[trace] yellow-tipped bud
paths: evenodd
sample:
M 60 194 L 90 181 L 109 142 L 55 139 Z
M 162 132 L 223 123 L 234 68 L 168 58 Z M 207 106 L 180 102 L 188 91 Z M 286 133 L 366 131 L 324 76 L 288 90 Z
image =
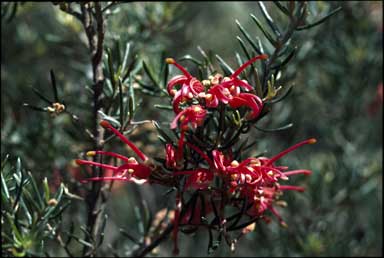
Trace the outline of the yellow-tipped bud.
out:
M 137 162 L 135 158 L 134 157 L 130 157 L 128 160 L 128 163 L 131 164 L 136 164 Z
M 234 167 L 238 167 L 239 165 L 238 161 L 234 160 L 231 162 L 231 166 Z
M 96 151 L 88 151 L 86 154 L 86 155 L 91 157 L 96 155 Z
M 132 169 L 128 169 L 128 173 L 130 174 L 134 173 L 134 170 Z
M 310 144 L 314 144 L 318 141 L 314 138 L 312 138 L 308 140 L 308 143 Z
M 59 203 L 58 202 L 56 199 L 52 198 L 53 199 L 48 200 L 47 204 L 50 206 L 55 206 Z
M 174 64 L 175 62 L 176 61 L 172 58 L 166 58 L 166 63 L 169 64 Z

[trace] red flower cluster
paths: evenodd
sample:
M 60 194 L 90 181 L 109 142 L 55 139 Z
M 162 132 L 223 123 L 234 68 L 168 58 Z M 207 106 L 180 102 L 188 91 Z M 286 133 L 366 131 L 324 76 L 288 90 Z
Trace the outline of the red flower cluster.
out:
M 189 73 L 184 67 L 179 64 L 172 58 L 167 58 L 166 63 L 174 65 L 184 74 L 173 77 L 168 83 L 167 88 L 169 95 L 173 97 L 172 105 L 176 115 L 171 124 L 171 129 L 175 129 L 179 126 L 181 134 L 179 139 L 178 150 L 175 156 L 177 161 L 182 160 L 183 156 L 184 141 L 185 133 L 188 129 L 188 123 L 194 129 L 203 124 L 207 112 L 206 108 L 214 108 L 218 107 L 219 103 L 227 104 L 232 108 L 238 108 L 242 106 L 248 106 L 252 111 L 249 115 L 249 119 L 255 119 L 261 112 L 263 105 L 262 100 L 256 95 L 246 92 L 241 92 L 241 88 L 248 91 L 254 89 L 244 80 L 240 80 L 238 77 L 245 68 L 254 62 L 261 59 L 266 59 L 268 55 L 259 55 L 246 62 L 229 77 L 224 77 L 219 74 L 212 76 L 207 80 L 200 81 Z M 186 103 L 189 104 L 183 109 L 179 106 Z M 176 86 L 180 86 L 178 90 L 175 89 Z M 167 151 L 171 151 L 169 148 Z
M 277 200 L 284 190 L 304 191 L 303 187 L 288 185 L 282 185 L 281 181 L 288 180 L 290 176 L 300 174 L 310 175 L 312 171 L 306 170 L 295 170 L 287 171 L 288 167 L 276 165 L 275 162 L 288 153 L 305 144 L 312 144 L 317 141 L 313 138 L 301 142 L 291 147 L 271 158 L 263 157 L 252 157 L 239 161 L 234 158 L 231 148 L 226 149 L 202 150 L 190 142 L 185 140 L 188 130 L 194 130 L 203 125 L 208 113 L 219 107 L 227 106 L 234 109 L 244 106 L 250 111 L 247 115 L 247 119 L 256 119 L 262 111 L 263 103 L 259 96 L 252 93 L 253 88 L 244 80 L 238 78 L 241 72 L 252 63 L 261 59 L 266 59 L 267 55 L 259 55 L 249 60 L 228 77 L 224 77 L 218 74 L 201 81 L 194 77 L 183 67 L 170 58 L 165 61 L 175 66 L 183 73 L 172 78 L 169 82 L 167 88 L 169 95 L 173 98 L 172 103 L 175 116 L 170 125 L 170 129 L 179 129 L 180 135 L 177 146 L 166 144 L 165 149 L 165 161 L 163 165 L 167 169 L 159 169 L 149 161 L 149 158 L 121 133 L 105 120 L 100 123 L 104 128 L 111 131 L 131 148 L 138 156 L 140 162 L 133 157 L 126 157 L 117 153 L 98 150 L 86 152 L 88 156 L 102 155 L 113 157 L 121 161 L 121 165 L 117 166 L 86 160 L 76 160 L 77 164 L 94 166 L 113 171 L 111 176 L 87 178 L 82 182 L 106 180 L 113 180 L 128 181 L 137 183 L 152 182 L 175 186 L 178 190 L 176 196 L 176 207 L 173 220 L 174 226 L 173 237 L 175 245 L 173 250 L 177 254 L 177 236 L 180 223 L 198 226 L 201 221 L 201 217 L 216 211 L 214 200 L 208 201 L 209 196 L 219 196 L 223 222 L 217 223 L 225 223 L 224 207 L 230 206 L 239 208 L 239 199 L 245 200 L 247 209 L 242 209 L 242 213 L 252 218 L 266 218 L 265 213 L 269 211 L 276 216 L 281 225 L 286 225 L 274 206 L 283 202 Z M 210 194 L 201 195 L 200 203 L 192 206 L 183 207 L 183 195 L 189 189 Z M 185 153 L 199 154 L 203 161 L 190 167 L 190 158 L 184 155 L 184 147 L 190 151 Z M 160 177 L 163 181 L 158 181 L 157 173 L 163 173 Z M 204 210 L 200 210 L 200 206 L 204 206 Z M 164 178 L 170 182 L 164 183 Z
M 173 97 L 173 108 L 175 113 L 178 114 L 183 111 L 181 110 L 180 105 L 187 102 L 192 104 L 194 100 L 200 103 L 207 108 L 214 108 L 218 107 L 219 103 L 227 104 L 232 108 L 237 108 L 241 106 L 248 106 L 252 111 L 249 117 L 251 119 L 257 118 L 263 106 L 262 100 L 256 95 L 245 92 L 241 92 L 241 88 L 248 91 L 252 90 L 253 88 L 247 81 L 238 79 L 238 77 L 245 68 L 254 62 L 261 59 L 266 59 L 268 55 L 260 55 L 251 59 L 245 63 L 239 68 L 229 77 L 224 77 L 218 73 L 214 76 L 210 76 L 209 80 L 204 80 L 200 82 L 197 78 L 193 77 L 186 69 L 177 63 L 174 59 L 170 58 L 166 59 L 166 63 L 175 65 L 183 74 L 173 77 L 169 82 L 167 88 L 169 95 Z M 178 90 L 174 89 L 177 85 L 181 85 Z
M 113 171 L 113 175 L 106 177 L 95 177 L 89 178 L 82 180 L 82 182 L 95 181 L 115 180 L 120 181 L 127 181 L 134 182 L 140 184 L 147 182 L 153 168 L 151 164 L 149 164 L 147 156 L 143 153 L 130 141 L 121 133 L 116 129 L 109 123 L 104 120 L 100 122 L 100 125 L 109 130 L 110 130 L 131 148 L 138 156 L 143 162 L 139 163 L 134 157 L 126 157 L 122 155 L 112 152 L 100 151 L 88 151 L 86 156 L 94 156 L 98 154 L 101 155 L 114 157 L 122 161 L 124 163 L 119 166 L 114 166 L 110 165 L 87 160 L 81 160 L 79 159 L 75 161 L 79 165 L 88 165 L 93 166 L 100 167 L 104 169 L 108 169 Z

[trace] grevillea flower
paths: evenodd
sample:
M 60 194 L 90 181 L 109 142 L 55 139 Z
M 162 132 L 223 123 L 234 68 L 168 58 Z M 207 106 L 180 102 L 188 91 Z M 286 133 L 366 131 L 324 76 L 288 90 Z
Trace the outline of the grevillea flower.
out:
M 222 86 L 226 87 L 234 85 L 235 86 L 239 86 L 244 88 L 248 90 L 252 90 L 254 88 L 245 81 L 238 78 L 242 71 L 243 72 L 245 68 L 252 64 L 254 62 L 258 60 L 267 59 L 268 57 L 267 55 L 263 54 L 261 55 L 259 55 L 249 60 L 238 68 L 232 75 L 230 75 L 229 79 L 223 82 L 222 81 Z
M 87 156 L 101 155 L 114 157 L 124 162 L 119 166 L 114 166 L 110 165 L 87 160 L 81 160 L 79 159 L 75 161 L 79 165 L 87 165 L 99 167 L 104 169 L 108 169 L 113 171 L 113 175 L 105 177 L 95 177 L 82 180 L 83 182 L 94 181 L 114 180 L 125 181 L 130 181 L 135 182 L 140 184 L 146 182 L 151 173 L 152 169 L 151 165 L 148 162 L 148 157 L 143 153 L 130 141 L 121 133 L 105 120 L 100 122 L 100 125 L 109 130 L 110 130 L 131 148 L 138 156 L 144 163 L 140 163 L 133 157 L 126 157 L 122 155 L 112 152 L 100 151 L 101 150 L 93 151 L 88 151 Z
M 191 124 L 192 128 L 195 129 L 202 124 L 207 113 L 207 111 L 200 105 L 193 105 L 191 106 L 186 108 L 177 115 L 172 122 L 170 127 L 173 129 L 177 128 L 178 122 L 180 122 L 181 134 L 179 140 L 177 156 L 176 155 L 177 159 L 181 159 L 183 156 L 183 150 L 185 131 L 188 130 L 188 124 Z
M 169 95 L 174 97 L 173 104 L 174 112 L 177 113 L 182 112 L 179 106 L 181 102 L 183 102 L 197 96 L 199 93 L 204 91 L 204 87 L 199 80 L 192 76 L 185 68 L 180 65 L 172 58 L 167 58 L 166 61 L 168 64 L 172 64 L 176 66 L 184 75 L 178 75 L 174 77 L 168 82 L 167 89 Z M 174 87 L 178 85 L 182 85 L 179 90 L 175 90 Z
M 205 168 L 197 168 L 197 169 L 190 171 L 178 171 L 174 172 L 174 175 L 189 175 L 189 176 L 186 181 L 185 188 L 186 189 L 191 188 L 189 187 L 196 189 L 204 189 L 208 188 L 214 177 L 214 173 L 210 170 Z
M 278 197 L 280 192 L 285 190 L 304 191 L 303 187 L 288 185 L 280 185 L 278 180 L 288 180 L 289 176 L 300 174 L 304 174 L 308 175 L 312 172 L 308 170 L 299 170 L 285 171 L 288 167 L 279 166 L 275 166 L 274 162 L 290 152 L 305 144 L 312 144 L 316 142 L 316 140 L 312 138 L 301 142 L 291 147 L 271 158 L 262 157 L 258 158 L 249 158 L 239 163 L 238 161 L 227 158 L 220 152 L 216 150 L 212 151 L 214 165 L 218 172 L 223 178 L 228 185 L 229 192 L 234 194 L 238 193 L 254 204 L 248 213 L 253 217 L 260 216 L 268 209 L 276 216 L 282 225 L 286 225 L 279 214 L 272 205 Z
M 192 128 L 195 129 L 202 124 L 207 113 L 207 111 L 200 105 L 190 105 L 192 106 L 186 108 L 178 114 L 177 115 L 172 122 L 170 127 L 173 129 L 177 128 L 178 121 L 179 123 L 180 121 L 180 126 L 181 130 L 187 130 L 188 128 L 188 124 L 191 124 Z
M 237 96 L 235 96 L 229 101 L 229 105 L 233 108 L 237 108 L 241 106 L 246 106 L 250 108 L 251 108 L 252 112 L 249 117 L 251 119 L 255 119 L 260 113 L 262 109 L 263 105 L 263 103 L 261 99 L 257 96 L 253 94 L 247 93 L 241 93 Z
M 166 167 L 169 168 L 176 168 L 177 166 L 177 160 L 176 156 L 175 149 L 172 144 L 166 144 L 166 150 L 165 148 L 166 156 L 165 154 L 166 160 Z

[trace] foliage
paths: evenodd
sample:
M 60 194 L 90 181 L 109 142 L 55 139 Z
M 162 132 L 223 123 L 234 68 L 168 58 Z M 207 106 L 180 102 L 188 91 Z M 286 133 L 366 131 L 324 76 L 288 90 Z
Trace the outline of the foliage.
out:
M 101 63 L 104 87 L 98 98 L 94 100 L 96 85 L 88 35 L 81 19 L 76 18 L 83 8 L 95 11 L 93 2 L 87 6 L 76 3 L 2 3 L 2 107 L 1 111 L 2 201 L 2 254 L 6 256 L 93 255 L 135 256 L 149 254 L 168 255 L 166 237 L 172 230 L 175 188 L 112 184 L 82 184 L 77 180 L 101 171 L 81 170 L 70 161 L 99 144 L 106 150 L 123 153 L 128 150 L 115 143 L 115 136 L 103 132 L 96 138 L 98 121 L 106 120 L 126 135 L 159 164 L 164 167 L 163 146 L 172 141 L 176 147 L 181 132 L 168 129 L 172 117 L 172 106 L 166 88 L 167 82 L 177 72 L 163 61 L 172 55 L 201 81 L 218 72 L 227 76 L 248 59 L 262 53 L 268 53 L 269 59 L 253 65 L 240 75 L 255 86 L 255 93 L 266 102 L 261 115 L 257 120 L 239 119 L 229 113 L 220 130 L 238 123 L 237 133 L 225 140 L 234 150 L 239 160 L 246 157 L 276 153 L 301 139 L 313 136 L 318 137 L 318 145 L 285 158 L 284 166 L 312 168 L 312 177 L 289 182 L 307 186 L 304 194 L 284 194 L 289 206 L 280 212 L 290 227 L 284 229 L 257 221 L 255 231 L 238 242 L 235 255 L 244 256 L 340 256 L 379 255 L 382 250 L 382 98 L 379 87 L 382 77 L 382 29 L 381 20 L 375 21 L 382 13 L 382 3 L 293 2 L 209 3 L 131 3 L 107 2 L 100 4 L 106 27 Z M 181 255 L 206 256 L 207 247 L 219 256 L 229 255 L 230 249 L 219 243 L 222 235 L 211 235 L 191 229 L 188 235 L 179 234 Z M 198 146 L 215 145 L 214 135 L 195 142 Z M 22 157 L 23 162 L 33 173 L 21 168 L 20 159 L 8 161 L 7 153 Z M 94 211 L 98 212 L 94 229 L 90 223 Z M 247 108 L 239 109 L 238 117 L 246 117 Z M 184 201 L 197 203 L 193 193 Z M 216 127 L 215 115 L 210 114 L 211 124 Z M 49 191 L 48 181 L 54 185 Z M 101 107 L 95 113 L 95 105 Z

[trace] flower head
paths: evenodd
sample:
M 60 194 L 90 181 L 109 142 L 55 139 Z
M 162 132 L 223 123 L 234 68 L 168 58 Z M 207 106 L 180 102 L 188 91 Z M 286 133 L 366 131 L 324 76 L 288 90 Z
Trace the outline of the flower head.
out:
M 171 129 L 175 129 L 177 126 L 178 122 L 180 122 L 180 126 L 181 130 L 187 130 L 188 128 L 188 124 L 192 124 L 191 125 L 194 129 L 201 125 L 202 124 L 207 113 L 207 111 L 200 105 L 190 105 L 192 106 L 186 108 L 177 115 L 174 119 L 171 124 Z
M 174 97 L 173 101 L 173 105 L 175 113 L 179 113 L 181 110 L 179 106 L 181 102 L 183 102 L 197 96 L 199 93 L 204 91 L 204 87 L 201 82 L 190 74 L 185 68 L 180 65 L 172 58 L 167 58 L 166 61 L 169 64 L 175 65 L 184 75 L 178 75 L 174 77 L 168 82 L 167 89 L 169 95 Z M 176 85 L 182 85 L 178 91 L 174 89 Z
M 108 169 L 113 171 L 113 175 L 105 177 L 95 177 L 82 180 L 82 182 L 95 181 L 115 180 L 122 181 L 130 181 L 135 182 L 140 184 L 146 182 L 150 175 L 152 170 L 152 166 L 148 162 L 148 157 L 143 153 L 130 141 L 121 133 L 106 121 L 104 120 L 99 124 L 106 128 L 110 130 L 131 148 L 139 157 L 144 163 L 140 163 L 133 157 L 126 157 L 120 154 L 98 150 L 94 151 L 88 151 L 87 156 L 91 156 L 99 155 L 110 156 L 120 160 L 124 163 L 119 166 L 115 166 L 87 160 L 81 160 L 79 159 L 75 161 L 79 165 L 87 165 L 99 167 L 104 169 Z

